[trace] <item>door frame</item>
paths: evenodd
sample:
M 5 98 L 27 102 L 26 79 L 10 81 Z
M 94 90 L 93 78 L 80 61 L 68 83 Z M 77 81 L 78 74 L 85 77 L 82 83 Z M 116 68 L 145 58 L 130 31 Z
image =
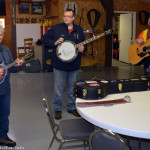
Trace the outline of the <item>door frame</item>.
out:
M 136 37 L 136 12 L 134 11 L 114 11 L 114 14 L 118 14 L 116 13 L 121 14 L 132 14 L 132 18 L 133 24 L 132 29 L 133 27 L 132 32 L 132 43 L 133 41 Z M 112 65 L 113 63 L 113 54 L 112 56 Z M 119 36 L 119 32 L 120 32 L 118 27 L 118 34 Z M 118 38 L 119 40 L 119 37 Z M 112 49 L 112 51 L 113 51 L 113 50 Z

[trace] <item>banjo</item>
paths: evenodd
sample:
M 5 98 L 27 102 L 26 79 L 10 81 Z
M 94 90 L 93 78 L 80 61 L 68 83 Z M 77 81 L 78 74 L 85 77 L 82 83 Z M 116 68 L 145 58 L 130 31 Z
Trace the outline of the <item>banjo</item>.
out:
M 91 38 L 80 43 L 76 44 L 74 42 L 67 40 L 60 44 L 58 46 L 56 50 L 56 54 L 59 59 L 64 62 L 70 62 L 74 60 L 77 56 L 78 55 L 78 51 L 77 48 L 81 46 L 91 42 L 104 36 L 105 35 L 111 34 L 112 32 L 112 30 L 110 29 L 101 34 L 96 36 L 94 36 Z

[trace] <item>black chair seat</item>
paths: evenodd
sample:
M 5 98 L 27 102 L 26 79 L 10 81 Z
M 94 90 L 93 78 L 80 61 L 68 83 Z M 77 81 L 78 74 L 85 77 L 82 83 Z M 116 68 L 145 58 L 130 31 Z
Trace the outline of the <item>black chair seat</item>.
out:
M 82 139 L 89 138 L 90 133 L 94 131 L 94 126 L 88 122 L 81 118 L 82 119 L 74 119 L 62 120 L 59 124 L 59 129 L 61 133 L 61 136 L 64 137 L 62 138 L 66 140 L 77 139 Z

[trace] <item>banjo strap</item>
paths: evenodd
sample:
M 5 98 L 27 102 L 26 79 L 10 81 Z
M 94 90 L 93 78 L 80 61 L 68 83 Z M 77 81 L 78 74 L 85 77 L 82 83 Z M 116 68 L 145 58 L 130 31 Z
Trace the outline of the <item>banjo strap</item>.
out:
M 101 15 L 100 12 L 95 9 L 91 9 L 87 14 L 88 21 L 93 30 L 94 26 L 95 28 L 96 26 L 97 25 Z M 95 13 L 95 17 L 94 24 L 92 26 L 91 16 L 91 12 L 94 12 Z

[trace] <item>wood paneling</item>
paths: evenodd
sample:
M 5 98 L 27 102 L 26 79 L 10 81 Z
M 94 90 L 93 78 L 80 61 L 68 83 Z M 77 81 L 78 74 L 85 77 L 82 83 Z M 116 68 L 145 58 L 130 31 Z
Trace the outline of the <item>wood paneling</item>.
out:
M 94 9 L 98 10 L 101 14 L 101 16 L 98 24 L 94 29 L 94 30 L 98 30 L 101 32 L 94 34 L 97 35 L 103 32 L 104 32 L 107 21 L 106 18 L 107 14 L 103 7 L 104 4 L 100 2 L 100 0 L 73 0 L 52 0 L 50 1 L 46 1 L 46 5 L 44 5 L 44 11 L 43 15 L 49 16 L 52 20 L 53 25 L 57 23 L 59 23 L 63 21 L 63 15 L 65 3 L 69 1 L 70 2 L 76 2 L 78 6 L 78 14 L 75 21 L 76 24 L 79 24 L 80 20 L 80 18 L 82 15 L 82 9 L 83 11 L 83 19 L 81 23 L 81 27 L 82 26 L 84 30 L 91 30 L 91 28 L 88 22 L 87 16 L 87 12 L 92 9 Z M 138 15 L 141 10 L 145 10 L 150 13 L 149 8 L 150 8 L 150 4 L 142 1 L 143 0 L 114 0 L 114 11 L 135 11 L 137 14 L 137 18 L 136 31 L 137 35 L 142 31 L 147 28 L 148 28 L 148 25 L 141 25 L 139 21 Z M 11 23 L 12 25 L 11 18 L 11 0 L 6 0 L 6 16 L 0 16 L 0 18 L 5 18 L 6 29 L 3 44 L 7 45 L 10 49 L 12 52 L 12 30 Z M 105 49 L 105 45 L 106 37 L 104 37 L 100 39 L 93 42 L 94 47 L 98 52 L 98 56 L 100 65 L 104 65 L 106 64 L 105 55 L 111 55 L 109 54 L 111 53 L 107 54 L 107 53 Z M 16 15 L 21 17 L 25 15 L 21 14 L 18 14 L 18 3 L 16 3 Z M 26 17 L 31 17 L 31 14 L 29 14 L 24 16 Z M 87 47 L 89 47 L 87 53 L 91 50 L 90 46 Z M 41 18 L 41 15 L 36 16 Z M 90 35 L 85 35 L 87 36 L 86 39 Z M 35 15 L 32 16 L 36 17 Z
M 148 28 L 148 25 L 142 25 L 139 21 L 139 13 L 141 10 L 145 10 L 146 11 L 150 14 L 150 3 L 147 3 L 140 0 L 114 0 L 114 10 L 117 11 L 135 11 L 136 13 L 136 21 L 137 19 L 136 26 L 136 33 L 137 35 L 143 31 L 144 29 Z
M 59 8 L 60 4 L 59 6 L 59 0 L 52 0 L 48 2 L 47 3 L 46 7 L 47 5 L 47 17 L 45 17 L 52 20 L 52 25 L 54 25 L 60 22 L 59 19 L 59 10 L 60 6 Z
M 21 23 L 27 23 L 26 20 L 27 18 L 29 21 L 29 23 L 39 23 L 43 17 L 44 16 L 46 15 L 46 7 L 45 3 L 41 3 L 39 2 L 38 4 L 43 6 L 43 13 L 41 14 L 32 14 L 32 4 L 34 4 L 33 5 L 37 3 L 33 3 L 32 2 L 28 0 L 27 1 L 23 1 L 24 3 L 22 4 L 28 4 L 29 6 L 29 13 L 27 14 L 20 14 L 19 12 L 19 8 L 18 8 L 22 1 L 16 0 L 16 22 L 19 23 L 20 23 L 20 20 L 24 20 L 23 22 L 21 21 Z

